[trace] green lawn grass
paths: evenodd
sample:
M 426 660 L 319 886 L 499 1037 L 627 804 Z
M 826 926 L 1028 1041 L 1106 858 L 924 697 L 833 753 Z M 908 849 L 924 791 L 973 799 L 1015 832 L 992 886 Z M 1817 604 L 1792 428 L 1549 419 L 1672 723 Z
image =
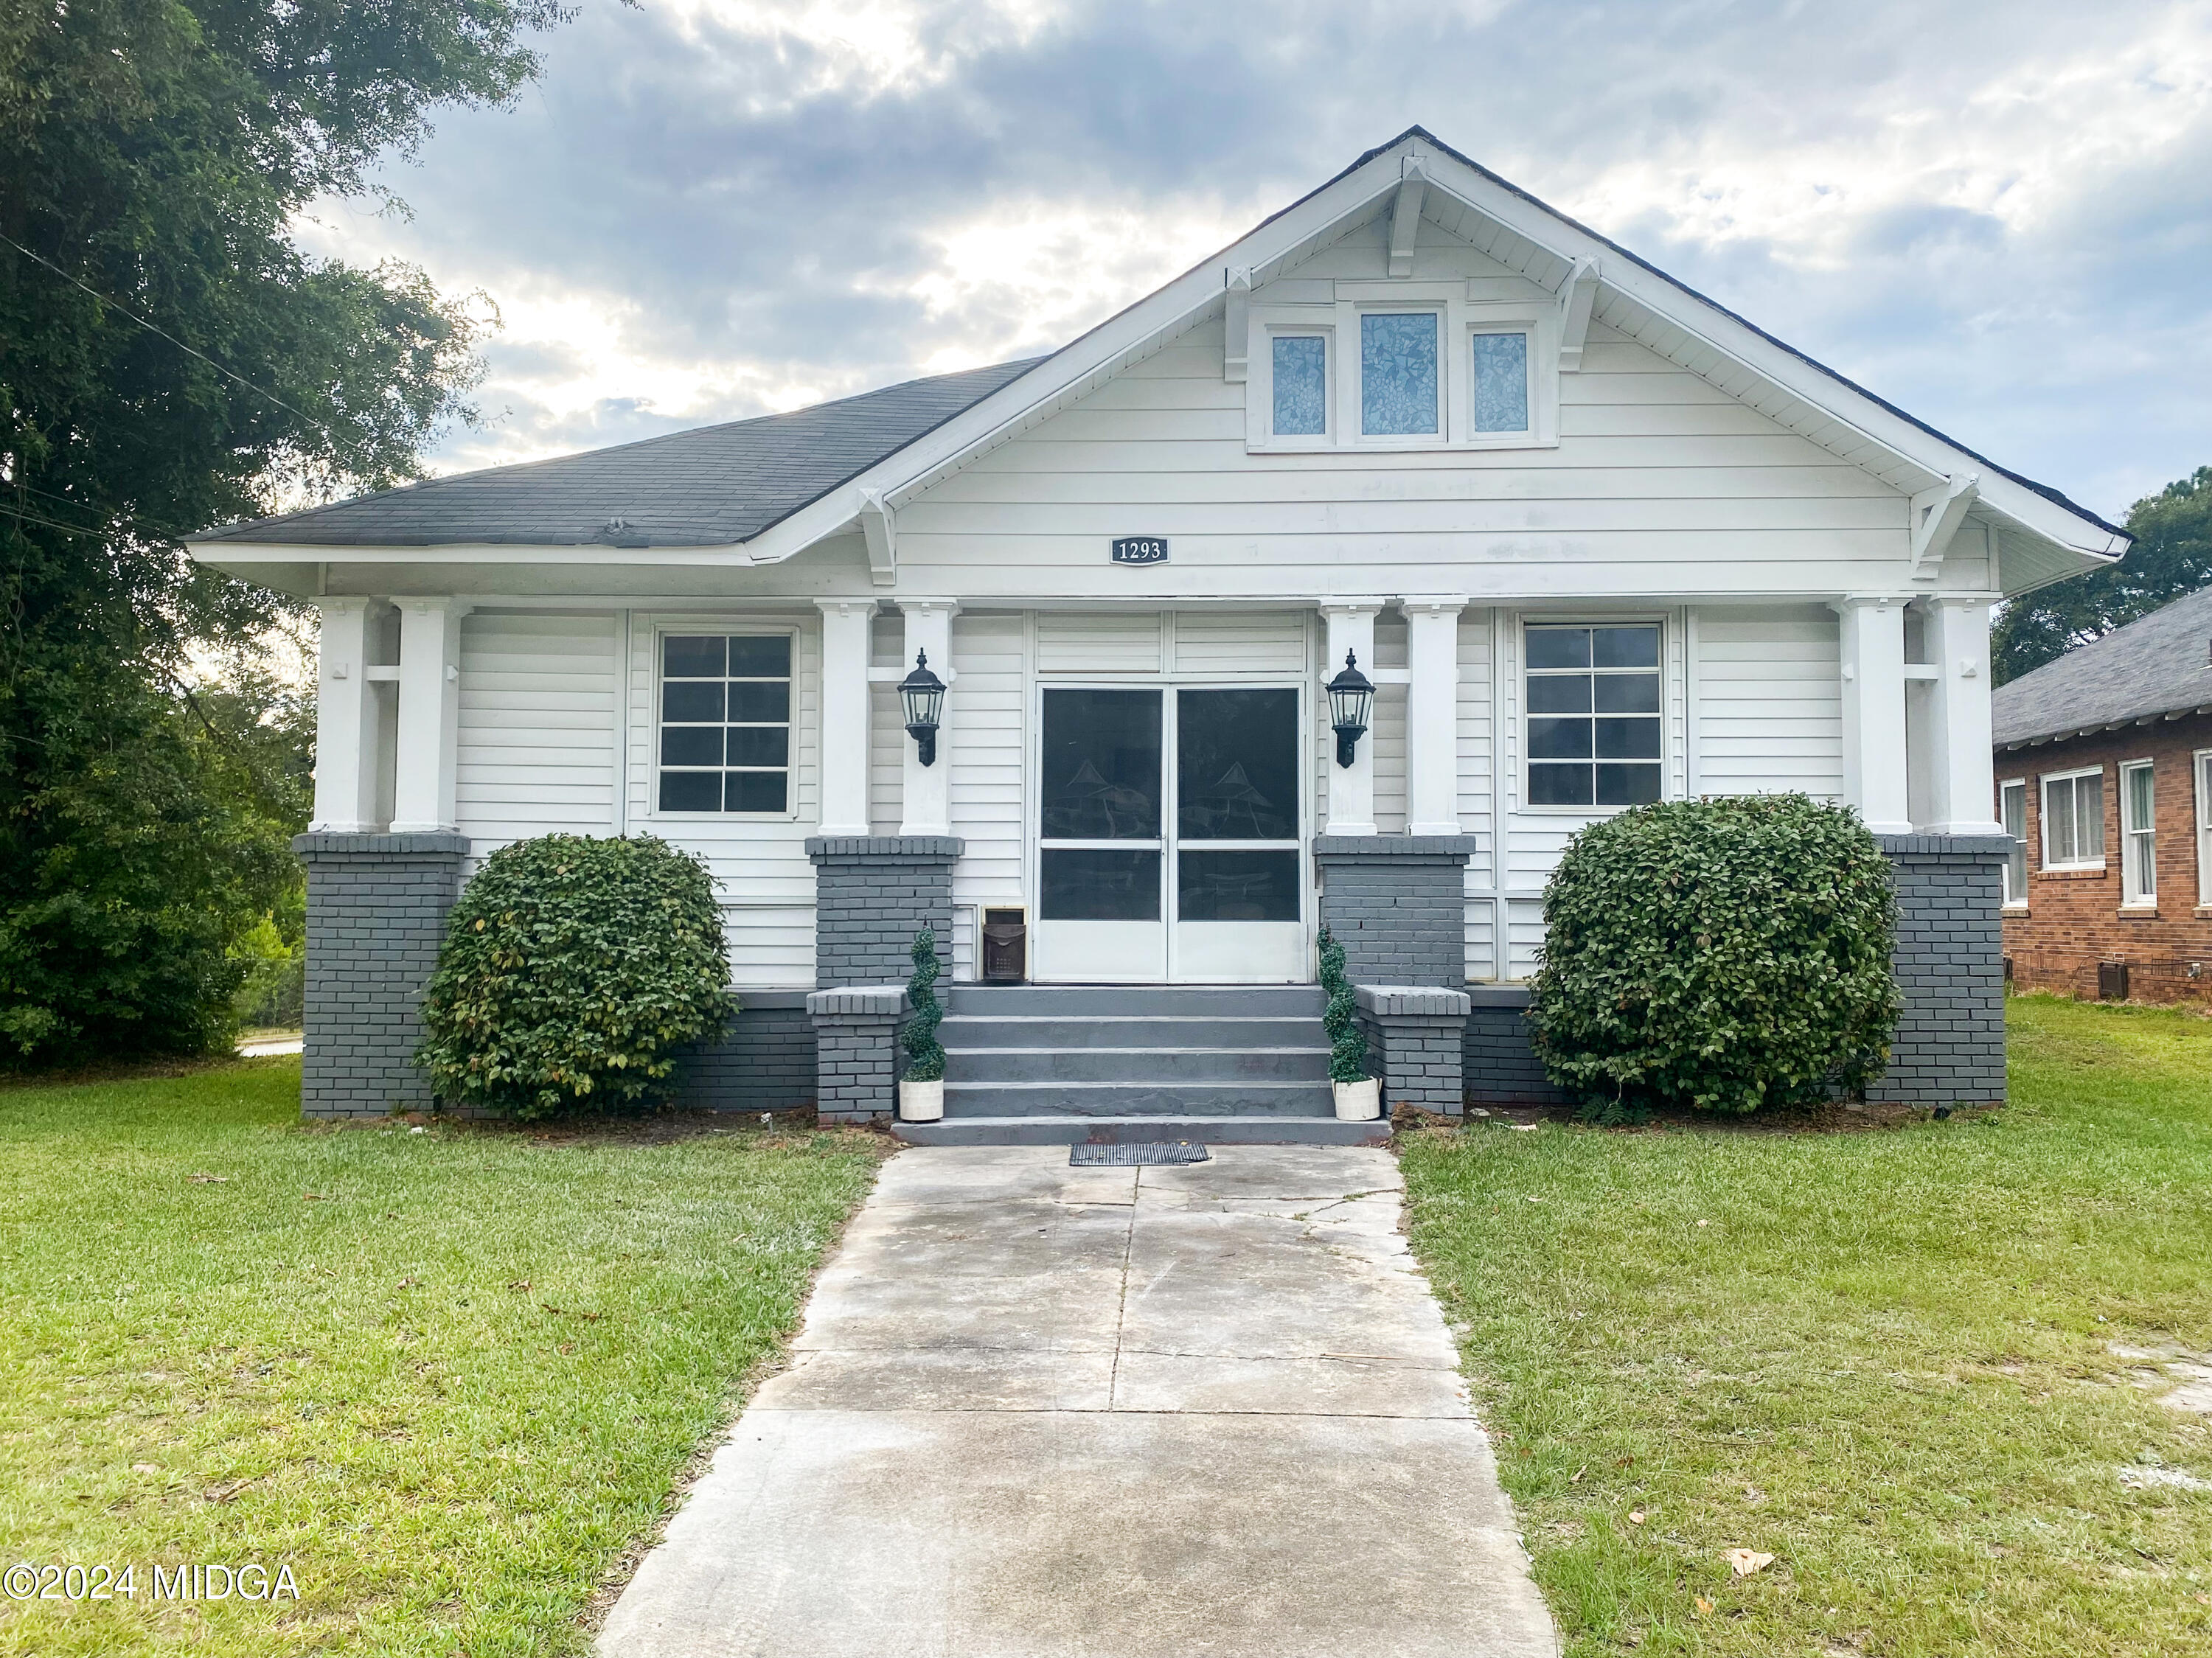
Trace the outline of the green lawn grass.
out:
M 2104 1008 L 2032 997 L 2009 1003 L 2012 1104 L 1999 1113 L 1850 1133 L 1755 1133 L 1480 1126 L 1414 1137 L 1405 1151 L 1413 1245 L 1461 1333 L 1466 1363 L 1570 1654 L 1991 1655 L 2058 1658 L 2212 1652 L 2212 1494 L 2167 1486 L 2126 1490 L 2122 1468 L 2164 1466 L 2212 1481 L 2212 1437 L 2203 1419 L 2156 1402 L 2154 1370 L 2110 1347 L 2212 1349 L 2212 1022 L 2186 1012 Z M 1734 1577 L 1726 1552 L 1741 1547 L 1776 1557 L 1754 1576 Z
M 665 1515 L 684 1466 L 736 1406 L 742 1381 L 793 1325 L 811 1271 L 872 1179 L 878 1153 L 865 1136 L 738 1131 L 659 1139 L 381 1125 L 331 1130 L 299 1125 L 297 1059 L 230 1063 L 175 1078 L 0 1090 L 0 1563 L 137 1564 L 137 1598 L 84 1604 L 0 1601 L 0 1651 L 50 1657 L 125 1652 L 466 1654 L 471 1658 L 580 1650 L 580 1613 L 601 1581 Z M 289 1564 L 297 1602 L 154 1603 L 151 1564 Z

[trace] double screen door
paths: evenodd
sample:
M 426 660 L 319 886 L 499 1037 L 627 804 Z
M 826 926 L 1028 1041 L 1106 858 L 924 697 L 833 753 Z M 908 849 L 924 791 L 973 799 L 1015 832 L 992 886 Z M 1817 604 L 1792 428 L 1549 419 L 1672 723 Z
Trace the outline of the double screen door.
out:
M 1301 694 L 1297 687 L 1104 688 L 1057 686 L 1042 689 L 1037 800 L 1038 902 L 1031 972 L 1039 980 L 1085 982 L 1176 981 L 1295 982 L 1308 977 L 1301 845 Z

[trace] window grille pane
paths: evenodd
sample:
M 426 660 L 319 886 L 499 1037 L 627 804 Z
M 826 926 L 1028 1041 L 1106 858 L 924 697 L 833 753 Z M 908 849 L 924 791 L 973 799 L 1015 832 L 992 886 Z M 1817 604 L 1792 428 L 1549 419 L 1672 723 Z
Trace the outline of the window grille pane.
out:
M 1159 852 L 1131 850 L 1048 848 L 1041 851 L 1040 917 L 1046 920 L 1158 921 L 1160 918 Z
M 720 766 L 723 762 L 723 727 L 717 726 L 669 726 L 663 729 L 660 759 L 664 764 L 678 766 Z
M 721 677 L 726 670 L 726 639 L 721 636 L 708 637 L 667 635 L 664 640 L 664 676 L 670 677 Z
M 1591 630 L 1586 628 L 1540 627 L 1528 629 L 1526 636 L 1528 666 L 1532 670 L 1586 668 L 1591 665 Z
M 2132 831 L 2147 831 L 2154 828 L 2154 772 L 2150 766 L 2137 766 L 2129 769 L 2125 774 L 2128 827 Z
M 2025 837 L 2026 787 L 2022 783 L 2004 784 L 2000 792 L 2000 809 L 2002 826 L 2013 842 L 2005 867 L 2005 900 L 2008 902 L 2025 902 L 2027 893 L 2027 854 Z
M 1591 720 L 1540 717 L 1528 720 L 1528 752 L 1532 760 L 1589 759 L 1593 753 L 1592 723 Z
M 1178 922 L 1295 922 L 1300 919 L 1297 852 L 1287 851 L 1182 852 L 1177 858 Z
M 1528 430 L 1528 337 L 1522 333 L 1479 333 L 1473 337 L 1474 428 L 1480 433 L 1515 433 Z
M 2101 788 L 2102 774 L 2075 779 L 2075 818 L 2079 854 L 2083 861 L 2094 861 L 2103 857 L 2105 849 L 2103 836 L 2104 823 Z
M 738 726 L 727 729 L 726 763 L 734 767 L 783 767 L 788 764 L 788 728 L 779 726 Z
M 688 772 L 665 771 L 660 774 L 659 810 L 665 811 L 715 811 L 721 809 L 721 774 L 718 772 Z
M 1528 768 L 1530 804 L 1539 805 L 1589 805 L 1595 804 L 1593 768 L 1589 764 L 1531 764 Z
M 1433 313 L 1392 314 L 1369 314 L 1361 318 L 1361 390 L 1363 432 L 1373 435 L 1432 434 L 1437 431 L 1437 317 Z
M 1654 802 L 1661 799 L 1661 769 L 1656 764 L 1600 764 L 1595 767 L 1597 805 L 1631 805 Z
M 1596 756 L 1601 759 L 1656 759 L 1661 756 L 1659 720 L 1650 718 L 1599 719 L 1596 722 Z
M 1273 342 L 1272 381 L 1273 406 L 1273 429 L 1277 435 L 1322 435 L 1326 434 L 1327 370 L 1327 341 L 1320 336 L 1277 337 Z
M 734 812 L 783 812 L 787 807 L 787 774 L 781 771 L 763 772 L 732 772 L 725 774 L 726 786 L 724 811 Z
M 724 685 L 719 682 L 672 682 L 664 687 L 662 718 L 668 722 L 696 722 L 720 724 L 724 719 Z
M 1657 674 L 1626 673 L 1598 676 L 1595 680 L 1595 707 L 1598 713 L 1656 714 L 1660 710 L 1660 682 Z
M 1659 628 L 1656 625 L 1596 628 L 1591 630 L 1595 666 L 1601 668 L 1656 668 L 1659 662 Z
M 1591 710 L 1591 677 L 1585 674 L 1560 674 L 1530 677 L 1528 689 L 1528 708 L 1531 714 L 1589 714 Z
M 2078 861 L 2074 826 L 2075 798 L 2071 779 L 2046 784 L 2045 793 L 2045 826 L 2049 859 L 2053 863 L 2064 864 Z
M 787 635 L 736 636 L 729 639 L 729 676 L 733 678 L 789 678 L 791 639 Z
M 728 688 L 728 719 L 733 723 L 782 723 L 789 719 L 789 688 L 787 683 L 762 682 L 732 682 Z

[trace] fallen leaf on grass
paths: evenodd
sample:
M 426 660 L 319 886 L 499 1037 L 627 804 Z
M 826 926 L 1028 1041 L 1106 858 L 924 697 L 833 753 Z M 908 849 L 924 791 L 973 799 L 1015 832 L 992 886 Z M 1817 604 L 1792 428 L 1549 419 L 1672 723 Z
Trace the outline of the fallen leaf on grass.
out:
M 1586 1471 L 1587 1464 L 1577 1469 L 1569 1480 L 1570 1485 L 1579 1483 Z
M 532 1287 L 532 1281 L 526 1279 L 511 1281 L 506 1285 L 508 1290 L 517 1291 L 528 1291 Z
M 211 1503 L 228 1503 L 254 1481 L 247 1477 L 211 1489 L 205 1493 L 206 1500 Z
M 1645 1521 L 1645 1515 L 1640 1510 L 1631 1511 L 1628 1516 L 1629 1522 L 1632 1525 L 1641 1526 Z
M 1696 1610 L 1700 1616 L 1709 1616 L 1714 1612 L 1714 1604 L 1711 1600 L 1699 1596 L 1695 1601 Z
M 206 1173 L 196 1173 L 186 1175 L 189 1183 L 221 1183 L 227 1182 L 230 1177 L 225 1175 Z
M 396 1287 L 401 1289 L 406 1289 L 417 1286 L 421 1281 L 416 1278 L 410 1276 L 399 1280 Z
M 1736 1576 L 1742 1577 L 1756 1574 L 1771 1564 L 1775 1558 L 1772 1554 L 1740 1548 L 1729 1551 L 1728 1556 L 1733 1572 Z
M 132 1472 L 143 1474 L 157 1473 L 161 1471 L 158 1466 L 151 1463 L 139 1462 L 131 1465 Z
M 323 1195 L 311 1192 L 304 1192 L 302 1195 L 303 1200 L 318 1201 L 330 1200 Z

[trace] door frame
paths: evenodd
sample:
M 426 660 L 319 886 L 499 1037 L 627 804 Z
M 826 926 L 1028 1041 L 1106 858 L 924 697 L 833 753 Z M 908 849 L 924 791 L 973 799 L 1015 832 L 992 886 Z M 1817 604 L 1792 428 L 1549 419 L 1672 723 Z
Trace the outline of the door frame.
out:
M 1041 839 L 1042 704 L 1044 693 L 1054 689 L 1150 690 L 1160 694 L 1162 715 L 1161 879 L 1163 977 L 1142 981 L 1044 979 L 1035 975 L 1036 950 L 1031 948 L 1032 979 L 1040 983 L 1121 982 L 1213 984 L 1312 982 L 1318 911 L 1312 847 L 1317 818 L 1319 743 L 1314 733 L 1316 695 L 1310 671 L 1254 673 L 1088 672 L 1029 676 L 1023 794 L 1023 882 L 1033 926 L 1045 926 L 1041 902 Z M 1185 975 L 1178 971 L 1174 910 L 1179 836 L 1174 834 L 1179 732 L 1174 704 L 1177 690 L 1292 689 L 1297 695 L 1297 845 L 1301 943 L 1299 976 L 1294 979 Z

